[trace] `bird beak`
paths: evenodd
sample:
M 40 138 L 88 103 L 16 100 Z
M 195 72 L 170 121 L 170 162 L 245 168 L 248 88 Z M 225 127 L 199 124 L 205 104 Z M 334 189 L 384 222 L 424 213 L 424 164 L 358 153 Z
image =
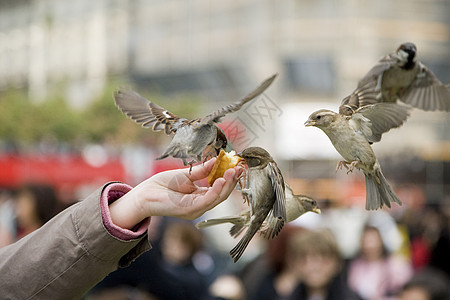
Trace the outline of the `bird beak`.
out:
M 238 157 L 242 159 L 239 161 L 244 162 L 245 162 L 245 160 L 243 156 L 242 157 L 242 152 L 238 152 L 240 153 L 236 153 L 235 156 L 239 156 Z
M 316 207 L 312 209 L 312 212 L 319 214 L 321 214 L 321 212 L 320 208 Z
M 315 126 L 316 124 L 317 123 L 313 120 L 309 119 L 303 124 L 307 127 L 310 126 Z

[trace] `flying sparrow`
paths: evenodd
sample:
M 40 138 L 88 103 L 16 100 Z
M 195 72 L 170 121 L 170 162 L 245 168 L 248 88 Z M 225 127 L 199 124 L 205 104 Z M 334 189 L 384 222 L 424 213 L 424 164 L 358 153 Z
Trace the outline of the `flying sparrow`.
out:
M 204 149 L 211 145 L 217 156 L 219 151 L 227 146 L 228 141 L 223 131 L 217 125 L 226 114 L 238 111 L 243 105 L 260 95 L 272 84 L 278 74 L 274 74 L 263 82 L 253 91 L 245 97 L 240 100 L 226 106 L 204 117 L 191 120 L 179 117 L 158 105 L 144 98 L 134 91 L 121 89 L 114 92 L 114 99 L 117 106 L 122 112 L 136 122 L 147 128 L 152 128 L 154 132 L 164 130 L 167 135 L 174 134 L 172 141 L 162 155 L 156 159 L 163 159 L 169 156 L 182 159 L 184 165 L 190 164 L 191 168 L 194 162 L 202 160 Z M 186 159 L 192 159 L 189 163 Z
M 309 119 L 305 122 L 305 126 L 314 126 L 320 128 L 329 138 L 336 149 L 345 160 L 338 163 L 337 169 L 344 167 L 351 173 L 355 167 L 364 171 L 366 186 L 366 210 L 375 210 L 380 208 L 384 205 L 391 207 L 390 202 L 395 202 L 401 205 L 401 202 L 388 183 L 383 174 L 379 163 L 371 147 L 370 143 L 379 141 L 383 133 L 388 131 L 389 129 L 401 126 L 409 115 L 408 111 L 408 107 L 391 103 L 377 103 L 379 104 L 368 105 L 360 108 L 350 116 L 336 113 L 332 111 L 323 109 L 315 112 L 310 115 Z
M 285 182 L 286 219 L 286 223 L 293 221 L 305 213 L 311 211 L 320 214 L 321 212 L 315 200 L 305 195 L 294 195 L 290 186 Z M 249 227 L 251 218 L 250 215 L 250 209 L 248 208 L 239 213 L 238 215 L 218 218 L 210 219 L 201 222 L 195 225 L 198 229 L 220 224 L 229 223 L 234 225 L 230 231 L 230 236 L 237 237 L 244 229 Z M 272 238 L 277 235 L 273 232 L 278 232 L 281 230 L 276 227 L 279 225 L 278 218 L 274 217 L 271 210 L 258 231 L 267 238 Z
M 342 102 L 339 111 L 341 114 L 350 115 L 360 107 L 381 102 L 391 102 L 395 103 L 397 99 L 411 106 L 427 111 L 439 110 L 444 111 L 450 111 L 450 92 L 447 86 L 442 83 L 424 64 L 417 60 L 416 54 L 417 50 L 413 43 L 402 43 L 395 52 L 389 54 L 381 58 L 378 62 L 358 83 L 357 89 L 369 86 L 369 84 L 376 93 L 376 97 L 369 97 L 362 99 L 347 97 Z
M 271 211 L 273 216 L 275 224 L 270 235 L 273 236 L 277 235 L 282 228 L 287 219 L 286 215 L 285 192 L 285 186 L 283 177 L 276 163 L 267 151 L 259 147 L 250 147 L 237 154 L 244 159 L 244 163 L 248 166 L 246 185 L 241 191 L 244 196 L 248 197 L 250 212 L 250 223 L 244 236 L 230 252 L 230 255 L 234 258 L 234 262 L 237 262 L 253 237 L 260 229 L 264 221 Z

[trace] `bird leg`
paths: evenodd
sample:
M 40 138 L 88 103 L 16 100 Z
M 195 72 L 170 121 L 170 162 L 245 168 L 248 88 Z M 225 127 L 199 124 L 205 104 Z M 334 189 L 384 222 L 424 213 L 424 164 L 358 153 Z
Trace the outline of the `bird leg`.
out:
M 202 163 L 204 165 L 206 161 L 210 158 L 215 157 L 209 154 L 205 156 Z
M 197 161 L 193 159 L 193 160 L 190 161 L 185 164 L 185 165 L 189 165 L 190 166 L 189 171 L 189 173 L 190 175 L 193 167 L 193 164 L 197 162 Z
M 247 173 L 246 175 L 247 170 L 245 168 L 239 177 L 238 180 L 238 181 L 241 191 L 242 196 L 243 194 L 244 200 L 245 202 L 246 200 L 248 204 L 249 202 L 249 193 L 250 189 L 248 188 L 247 187 Z
M 243 171 L 239 177 L 238 178 L 239 183 L 240 183 L 242 189 L 242 185 L 241 180 L 242 179 L 244 187 L 248 186 L 246 185 L 247 183 L 246 178 L 247 180 L 247 173 L 246 169 L 243 169 Z
M 349 168 L 348 169 L 347 174 L 351 172 L 353 172 L 353 170 L 357 165 L 359 162 L 360 161 L 354 160 L 356 161 L 352 161 Z
M 241 194 L 243 195 L 244 199 L 247 203 L 250 203 L 250 199 L 252 195 L 251 191 L 252 190 L 248 188 L 245 188 L 241 189 Z

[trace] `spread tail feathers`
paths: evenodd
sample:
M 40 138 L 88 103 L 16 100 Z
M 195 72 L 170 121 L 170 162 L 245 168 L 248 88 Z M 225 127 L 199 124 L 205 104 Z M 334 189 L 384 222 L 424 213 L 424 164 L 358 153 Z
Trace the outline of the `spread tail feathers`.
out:
M 390 208 L 392 202 L 398 203 L 400 205 L 402 204 L 400 200 L 391 187 L 382 173 L 380 168 L 376 166 L 374 169 L 375 173 L 365 173 L 366 193 L 366 210 L 376 210 L 383 207 L 385 205 Z
M 244 236 L 238 243 L 230 252 L 231 257 L 233 258 L 235 263 L 237 262 L 242 255 L 248 245 L 253 237 L 255 235 L 259 228 L 260 224 L 252 224 L 248 229 Z

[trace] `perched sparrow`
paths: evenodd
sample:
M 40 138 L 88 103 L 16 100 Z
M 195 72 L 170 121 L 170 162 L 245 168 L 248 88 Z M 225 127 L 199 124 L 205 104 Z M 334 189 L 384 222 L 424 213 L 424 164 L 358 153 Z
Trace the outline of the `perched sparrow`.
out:
M 389 207 L 391 202 L 395 202 L 401 205 L 401 202 L 393 191 L 382 173 L 380 165 L 371 147 L 370 142 L 376 142 L 380 140 L 382 134 L 392 128 L 398 127 L 402 125 L 409 115 L 407 107 L 391 103 L 380 103 L 377 104 L 365 106 L 357 110 L 351 117 L 336 113 L 329 110 L 322 109 L 315 112 L 310 115 L 309 119 L 305 122 L 305 126 L 314 126 L 319 128 L 324 131 L 336 149 L 345 160 L 338 163 L 337 169 L 344 167 L 350 172 L 356 167 L 364 172 L 366 184 L 366 210 L 375 210 L 385 205 Z
M 341 114 L 350 115 L 360 107 L 381 102 L 391 102 L 395 103 L 398 99 L 411 106 L 427 111 L 439 110 L 444 111 L 450 111 L 450 92 L 447 86 L 443 84 L 426 66 L 417 60 L 416 55 L 416 46 L 412 43 L 405 43 L 400 45 L 396 52 L 387 55 L 380 59 L 376 65 L 359 81 L 357 89 L 370 85 L 375 93 L 376 91 L 376 97 L 369 97 L 362 99 L 347 97 L 342 102 L 339 111 Z
M 305 195 L 294 195 L 292 190 L 289 185 L 285 182 L 286 219 L 286 223 L 293 221 L 305 213 L 311 211 L 320 214 L 321 212 L 315 200 Z M 203 228 L 215 225 L 227 223 L 235 224 L 230 231 L 231 236 L 236 237 L 246 228 L 248 228 L 250 224 L 250 209 L 246 209 L 238 215 L 206 220 L 196 224 L 196 228 Z M 259 230 L 262 235 L 268 238 L 272 238 L 277 235 L 273 233 L 281 231 L 277 227 L 279 224 L 278 219 L 273 216 L 272 211 L 270 211 Z
M 245 163 L 248 167 L 247 174 L 247 186 L 241 190 L 243 195 L 248 197 L 250 212 L 250 223 L 244 236 L 230 252 L 230 255 L 234 258 L 234 262 L 237 262 L 253 237 L 260 229 L 264 221 L 271 211 L 275 222 L 271 236 L 277 235 L 282 228 L 286 220 L 285 187 L 283 176 L 276 163 L 267 151 L 259 147 L 249 147 L 237 155 L 242 157 Z
M 263 93 L 272 83 L 278 74 L 274 74 L 263 82 L 262 84 L 244 98 L 236 102 L 226 106 L 202 118 L 191 120 L 179 117 L 175 115 L 154 103 L 142 97 L 137 93 L 131 90 L 119 90 L 114 93 L 115 103 L 120 110 L 134 121 L 141 124 L 146 128 L 150 127 L 155 131 L 159 131 L 163 130 L 169 135 L 173 133 L 174 137 L 165 151 L 158 159 L 163 159 L 169 156 L 182 159 L 185 165 L 189 164 L 192 165 L 196 161 L 201 161 L 203 152 L 207 146 L 211 146 L 215 151 L 217 156 L 219 150 L 227 146 L 227 139 L 224 133 L 217 125 L 226 114 L 234 112 L 238 110 L 246 103 Z M 194 159 L 188 163 L 189 158 Z

